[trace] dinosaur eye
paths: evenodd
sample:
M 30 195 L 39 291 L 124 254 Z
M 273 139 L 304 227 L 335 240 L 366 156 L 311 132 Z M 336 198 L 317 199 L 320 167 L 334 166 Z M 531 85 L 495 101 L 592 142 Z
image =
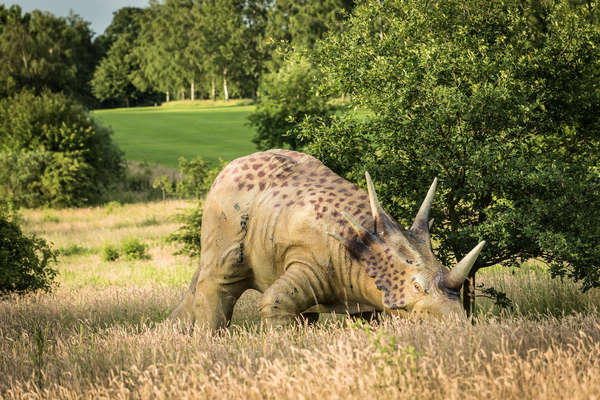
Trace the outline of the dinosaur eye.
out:
M 422 286 L 417 282 L 415 282 L 414 281 L 413 286 L 416 292 L 422 292 L 423 290 Z

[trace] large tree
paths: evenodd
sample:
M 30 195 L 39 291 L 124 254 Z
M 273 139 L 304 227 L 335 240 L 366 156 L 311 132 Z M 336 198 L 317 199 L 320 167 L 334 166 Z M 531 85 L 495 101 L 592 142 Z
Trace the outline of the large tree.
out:
M 152 0 L 141 21 L 141 31 L 136 44 L 135 53 L 140 63 L 142 74 L 134 79 L 134 84 L 141 90 L 153 89 L 166 94 L 166 100 L 169 101 L 173 92 L 181 89 L 187 85 L 185 70 L 184 55 L 187 43 L 181 33 L 183 28 L 177 25 L 176 21 L 177 11 L 182 9 L 188 2 L 184 1 L 170 0 L 165 5 Z
M 305 127 L 305 138 L 312 141 L 312 151 L 337 171 L 359 183 L 368 169 L 388 210 L 407 226 L 434 176 L 441 180 L 434 206 L 435 224 L 433 230 L 438 256 L 447 265 L 460 258 L 481 239 L 488 242 L 472 271 L 472 278 L 478 269 L 500 263 L 514 265 L 534 257 L 547 263 L 554 274 L 566 275 L 582 281 L 585 289 L 600 285 L 600 166 L 599 162 L 600 94 L 600 31 L 585 8 L 574 7 L 566 0 L 543 2 L 534 7 L 517 0 L 461 0 L 441 1 L 397 0 L 366 4 L 358 8 L 341 33 L 329 38 L 320 55 L 321 64 L 336 92 L 351 94 L 353 105 L 365 113 L 341 115 L 328 125 L 311 124 Z M 472 286 L 466 285 L 464 295 L 466 306 L 470 306 Z
M 346 19 L 355 7 L 355 0 L 279 0 L 272 3 L 269 13 L 269 26 L 267 32 L 269 37 L 274 40 L 282 40 L 289 43 L 293 46 L 312 49 L 318 41 L 322 39 L 328 32 L 337 32 L 341 30 Z
M 73 14 L 66 18 L 55 16 L 47 12 L 35 11 L 23 14 L 20 7 L 14 6 L 8 9 L 0 4 L 0 71 L 0 96 L 9 96 L 22 89 L 62 91 L 87 104 L 91 104 L 92 98 L 89 85 L 96 61 L 96 49 L 92 42 L 92 33 L 87 22 Z
M 133 83 L 143 80 L 139 56 L 135 50 L 136 44 L 141 32 L 141 20 L 144 14 L 144 9 L 129 7 L 125 7 L 115 12 L 111 23 L 100 37 L 96 41 L 100 47 L 108 49 L 96 69 L 91 84 L 94 95 L 102 102 L 102 106 L 126 106 L 153 103 L 158 100 L 157 93 L 147 86 L 142 91 Z

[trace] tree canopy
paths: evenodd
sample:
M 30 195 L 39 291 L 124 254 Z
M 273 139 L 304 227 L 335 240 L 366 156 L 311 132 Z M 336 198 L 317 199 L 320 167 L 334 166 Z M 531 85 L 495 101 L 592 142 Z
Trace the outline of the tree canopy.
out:
M 600 202 L 599 170 L 600 78 L 600 31 L 585 7 L 575 7 L 567 1 L 543 2 L 536 8 L 516 0 L 465 0 L 424 2 L 416 0 L 396 0 L 360 6 L 341 32 L 328 38 L 318 56 L 321 68 L 328 77 L 328 90 L 351 95 L 352 106 L 364 112 L 339 115 L 329 124 L 309 123 L 304 126 L 305 140 L 312 142 L 309 149 L 327 164 L 354 181 L 361 182 L 367 169 L 372 175 L 380 197 L 393 215 L 408 226 L 434 177 L 441 180 L 433 210 L 435 222 L 433 230 L 439 258 L 449 266 L 484 238 L 488 243 L 472 272 L 499 263 L 512 265 L 533 258 L 547 262 L 555 275 L 566 275 L 582 281 L 585 289 L 600 285 Z
M 89 82 L 94 71 L 97 58 L 97 49 L 92 40 L 92 33 L 87 22 L 83 21 L 79 16 L 72 14 L 68 18 L 57 17 L 49 13 L 36 10 L 30 13 L 23 13 L 19 6 L 6 7 L 0 4 L 0 68 L 0 97 L 10 96 L 23 89 L 38 91 L 49 89 L 55 92 L 62 91 L 87 104 L 93 104 L 93 96 L 91 95 Z

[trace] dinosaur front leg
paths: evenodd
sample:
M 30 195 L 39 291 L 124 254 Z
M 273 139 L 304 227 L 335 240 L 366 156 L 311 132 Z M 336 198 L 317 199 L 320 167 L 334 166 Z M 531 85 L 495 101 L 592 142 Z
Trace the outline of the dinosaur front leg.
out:
M 288 324 L 298 317 L 300 313 L 317 304 L 322 303 L 328 303 L 331 299 L 331 290 L 327 279 L 322 270 L 315 268 L 303 263 L 295 263 L 290 265 L 284 274 L 283 274 L 265 291 L 261 300 L 259 309 L 261 317 L 268 326 L 276 326 Z

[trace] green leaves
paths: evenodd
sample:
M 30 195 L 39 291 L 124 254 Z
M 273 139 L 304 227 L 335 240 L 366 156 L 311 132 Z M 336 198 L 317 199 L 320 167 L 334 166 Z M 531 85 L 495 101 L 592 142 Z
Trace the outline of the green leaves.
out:
M 293 149 L 298 149 L 303 143 L 295 128 L 308 117 L 326 119 L 333 113 L 334 109 L 328 102 L 328 98 L 319 94 L 318 88 L 323 77 L 319 70 L 313 66 L 309 59 L 301 53 L 289 53 L 282 67 L 276 72 L 265 74 L 262 79 L 260 89 L 261 96 L 255 112 L 249 116 L 250 124 L 256 128 L 256 133 L 253 139 L 259 149 L 266 149 L 287 146 Z
M 111 131 L 95 124 L 81 106 L 61 94 L 45 93 L 39 96 L 29 92 L 25 92 L 0 101 L 0 193 L 3 198 L 10 199 L 18 204 L 31 207 L 46 205 L 56 207 L 79 206 L 100 201 L 122 172 L 121 152 L 111 142 Z
M 0 204 L 0 295 L 11 293 L 17 293 L 21 294 L 37 290 L 47 291 L 51 289 L 57 272 L 52 266 L 55 262 L 57 253 L 51 249 L 46 241 L 33 235 L 25 235 L 16 221 L 5 209 L 4 205 Z
M 439 257 L 448 266 L 461 257 L 481 239 L 489 242 L 475 269 L 499 263 L 513 263 L 537 257 L 551 265 L 553 272 L 583 280 L 585 288 L 600 284 L 599 228 L 592 221 L 600 221 L 599 180 L 592 172 L 598 169 L 600 106 L 600 48 L 591 43 L 600 43 L 600 28 L 590 23 L 585 9 L 573 7 L 566 1 L 549 2 L 537 11 L 515 0 L 492 2 L 477 0 L 423 3 L 415 0 L 399 0 L 359 6 L 341 34 L 328 37 L 317 56 L 326 78 L 323 85 L 351 96 L 353 108 L 365 111 L 360 114 L 337 115 L 328 125 L 308 122 L 301 129 L 311 151 L 338 172 L 358 182 L 366 169 L 371 173 L 385 207 L 407 226 L 434 176 L 441 180 L 433 210 L 436 225 L 433 231 Z M 533 12 L 538 16 L 534 24 L 528 16 Z

